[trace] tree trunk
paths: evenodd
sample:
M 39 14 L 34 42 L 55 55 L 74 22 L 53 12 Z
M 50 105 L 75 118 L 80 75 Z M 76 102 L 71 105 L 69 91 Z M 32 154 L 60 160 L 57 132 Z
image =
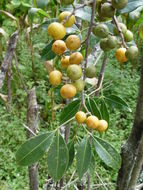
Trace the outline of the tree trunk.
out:
M 129 187 L 129 185 L 132 173 L 134 167 L 137 154 L 138 150 L 139 144 L 143 135 L 143 56 L 142 54 L 141 63 L 141 74 L 139 92 L 137 104 L 136 111 L 133 128 L 132 129 L 129 137 L 126 143 L 122 146 L 121 150 L 122 164 L 120 169 L 118 173 L 117 184 L 116 190 L 130 190 Z
M 132 172 L 131 181 L 130 179 L 129 189 L 132 190 L 136 190 L 136 186 L 138 179 L 140 175 L 141 170 L 143 165 L 143 135 L 138 149 L 138 152 L 134 167 Z
M 36 96 L 35 88 L 32 88 L 34 89 L 29 90 L 27 96 L 27 124 L 30 129 L 31 129 L 35 134 L 38 127 L 38 107 L 37 103 Z M 29 168 L 29 180 L 30 190 L 37 190 L 39 189 L 38 178 L 38 164 L 33 164 L 35 165 L 29 166 L 28 170 Z M 30 138 L 34 135 L 28 130 L 27 131 L 27 137 Z

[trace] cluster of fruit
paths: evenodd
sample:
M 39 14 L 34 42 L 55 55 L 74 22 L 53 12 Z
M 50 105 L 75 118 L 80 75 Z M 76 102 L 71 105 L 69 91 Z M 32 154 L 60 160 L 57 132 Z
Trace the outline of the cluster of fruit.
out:
M 82 77 L 83 73 L 81 65 L 80 65 L 83 61 L 83 55 L 78 51 L 77 51 L 81 46 L 81 41 L 78 35 L 69 35 L 64 42 L 63 38 L 65 37 L 66 33 L 66 27 L 71 27 L 75 22 L 75 16 L 70 13 L 69 11 L 62 12 L 59 16 L 59 22 L 54 22 L 49 25 L 48 30 L 49 35 L 55 40 L 53 44 L 52 45 L 52 51 L 58 55 L 61 56 L 61 68 L 66 69 L 66 73 L 68 77 L 72 82 L 70 84 L 66 84 L 61 88 L 60 92 L 61 96 L 65 99 L 69 99 L 73 98 L 76 94 L 77 92 L 81 92 L 84 88 L 85 84 L 83 79 L 82 81 Z M 62 74 L 59 70 L 53 70 L 49 75 L 49 79 L 51 84 L 56 86 L 61 84 Z M 91 78 L 95 77 L 96 71 L 95 67 L 91 66 L 90 66 L 85 69 L 85 73 L 86 77 Z
M 103 132 L 107 130 L 106 129 L 108 128 L 108 123 L 104 120 L 100 120 L 95 116 L 91 115 L 87 117 L 86 115 L 87 114 L 82 111 L 78 111 L 80 112 L 77 112 L 75 116 L 75 120 L 76 120 L 78 124 L 82 124 L 86 123 L 87 127 L 93 130 L 94 129 L 95 129 L 99 132 Z
M 121 44 L 119 43 L 118 42 L 118 38 L 117 38 L 120 34 L 120 33 L 119 29 L 121 30 L 125 42 L 131 42 L 133 39 L 133 33 L 129 30 L 127 28 L 125 24 L 121 23 L 116 23 L 116 24 L 113 29 L 113 35 L 112 32 L 111 34 L 107 25 L 102 23 L 98 23 L 100 24 L 96 24 L 93 30 L 94 35 L 102 39 L 100 41 L 100 46 L 103 51 L 108 51 L 117 47 Z M 98 11 L 97 16 L 99 21 L 105 21 L 109 18 L 113 18 L 115 14 L 115 10 L 124 8 L 127 5 L 128 1 L 129 0 L 98 0 L 97 3 L 97 9 Z M 134 45 L 129 47 L 121 47 L 117 49 L 115 56 L 118 61 L 122 63 L 126 62 L 129 60 L 131 61 L 137 58 L 138 56 L 138 48 Z M 117 28 L 117 24 L 118 26 L 119 28 Z

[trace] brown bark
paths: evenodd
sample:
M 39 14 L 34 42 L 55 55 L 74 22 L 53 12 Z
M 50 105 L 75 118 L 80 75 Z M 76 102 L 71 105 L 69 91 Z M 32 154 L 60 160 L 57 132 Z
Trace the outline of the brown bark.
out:
M 19 32 L 18 31 L 14 32 L 11 36 L 9 40 L 7 51 L 4 59 L 1 66 L 0 79 L 0 91 L 3 85 L 6 73 L 7 73 L 8 77 L 8 89 L 9 87 L 8 91 L 9 101 L 11 101 L 10 89 L 9 85 L 10 87 L 10 82 L 11 70 L 11 66 L 14 53 L 14 52 L 16 48 L 19 35 Z
M 36 96 L 35 88 L 34 88 L 30 90 L 29 89 L 27 96 L 27 124 L 30 129 L 31 129 L 35 134 L 38 127 L 38 107 L 37 103 Z M 35 164 L 31 166 L 29 166 L 28 170 L 29 168 L 29 180 L 30 190 L 37 190 L 39 189 L 38 178 L 38 166 L 39 165 Z M 27 131 L 27 137 L 30 138 L 34 135 L 28 130 Z
M 143 164 L 143 135 L 141 141 L 139 145 L 138 152 L 135 163 L 132 173 L 130 181 L 129 188 L 127 189 L 131 190 L 135 190 L 136 189 L 136 185 L 141 171 Z
M 117 184 L 116 190 L 130 190 L 129 187 L 130 180 L 134 166 L 139 144 L 143 135 L 143 57 L 142 55 L 141 62 L 141 73 L 140 82 L 139 93 L 137 103 L 136 112 L 133 127 L 131 131 L 130 135 L 126 143 L 122 146 L 121 151 L 122 162 L 121 167 L 118 173 Z

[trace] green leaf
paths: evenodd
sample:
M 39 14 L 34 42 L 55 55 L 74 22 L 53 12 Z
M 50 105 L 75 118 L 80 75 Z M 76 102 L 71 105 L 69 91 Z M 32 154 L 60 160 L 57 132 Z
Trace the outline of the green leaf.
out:
M 55 58 L 56 54 L 52 51 L 52 47 L 53 41 L 52 41 L 42 50 L 41 57 L 43 61 L 47 61 L 52 59 Z
M 80 106 L 80 101 L 78 100 L 74 100 L 76 101 L 71 101 L 73 102 L 69 103 L 69 105 L 64 108 L 60 116 L 60 125 L 66 122 L 75 116 L 75 115 L 78 111 Z
M 92 173 L 92 177 L 94 175 L 95 171 L 95 159 L 93 153 L 92 153 L 90 162 L 89 167 L 89 171 L 91 175 Z
M 100 138 L 96 137 L 94 137 L 96 138 L 92 140 L 94 140 L 95 149 L 98 155 L 105 164 L 110 167 L 114 169 L 119 169 L 120 167 L 121 162 L 121 158 L 120 155 L 112 145 L 105 141 Z
M 67 168 L 69 161 L 69 154 L 67 146 L 62 136 L 57 132 L 52 143 L 48 152 L 48 171 L 50 176 L 56 181 L 60 180 L 64 174 Z
M 32 165 L 32 164 L 36 162 L 42 157 L 45 152 L 49 147 L 51 144 L 54 134 L 52 133 L 46 133 L 35 137 L 31 138 L 28 140 L 23 144 L 21 146 L 18 150 L 16 154 L 16 159 L 18 164 L 24 166 Z
M 36 15 L 40 16 L 39 15 L 45 16 L 43 17 L 48 17 L 49 19 L 49 14 L 46 13 L 46 12 L 39 8 L 31 8 L 28 13 L 30 19 L 33 20 L 34 16 Z
M 50 0 L 36 0 L 37 2 L 37 7 L 43 9 L 46 7 L 49 1 Z
M 85 8 L 81 8 L 75 11 L 75 16 L 82 19 L 83 20 L 90 22 L 91 18 L 91 8 L 87 6 L 83 7 Z M 61 10 L 65 11 L 69 11 L 72 12 L 73 10 L 72 6 L 68 6 L 68 7 Z M 82 5 L 80 4 L 76 5 L 77 7 Z
M 89 98 L 89 99 L 86 100 L 86 105 L 89 111 L 90 112 L 92 113 L 90 114 L 97 116 L 100 120 L 102 117 L 102 116 L 99 108 L 94 99 Z
M 105 96 L 105 101 L 106 101 L 110 104 L 117 107 L 124 108 L 128 109 L 129 112 L 133 111 L 130 109 L 128 105 L 123 99 L 118 96 L 114 95 L 109 95 L 111 96 Z
M 102 119 L 106 120 L 108 123 L 109 125 L 109 114 L 107 106 L 104 100 L 102 100 L 101 103 L 101 109 L 100 110 L 102 115 Z
M 77 153 L 76 157 L 77 163 L 77 172 L 80 179 L 82 178 L 84 174 L 88 169 L 90 163 L 91 155 L 91 148 L 89 140 L 89 137 L 87 137 L 83 139 L 79 144 L 77 148 Z
M 70 141 L 72 142 L 69 142 L 67 146 L 69 151 L 69 159 L 68 168 L 67 169 L 72 165 L 74 158 L 75 153 L 74 146 L 74 140 Z
M 128 13 L 138 8 L 138 7 L 143 5 L 143 0 L 128 0 L 128 5 L 123 9 L 119 11 L 121 14 L 126 13 Z

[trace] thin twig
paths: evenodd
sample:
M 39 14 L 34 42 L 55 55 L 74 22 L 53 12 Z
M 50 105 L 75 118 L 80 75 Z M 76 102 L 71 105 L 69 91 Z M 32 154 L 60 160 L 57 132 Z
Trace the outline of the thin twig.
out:
M 18 67 L 18 61 L 16 53 L 14 53 L 15 61 L 15 65 L 20 79 L 24 90 L 27 94 L 28 92 L 28 90 L 25 84 L 22 76 Z
M 37 136 L 29 127 L 24 124 L 23 123 L 23 127 L 29 131 L 32 135 Z
M 62 24 L 66 24 L 64 23 L 67 22 L 71 16 L 73 16 L 77 10 L 83 8 L 88 5 L 92 3 L 94 1 L 91 1 L 93 0 L 89 1 L 77 7 L 73 6 L 73 10 L 70 15 L 65 18 L 66 19 L 62 21 Z
M 106 186 L 105 186 L 103 181 L 101 177 L 99 176 L 97 172 L 96 173 L 96 174 L 102 184 L 105 189 L 106 190 L 108 190 Z
M 128 47 L 125 42 L 124 37 L 124 36 L 120 27 L 117 19 L 115 15 L 114 14 L 113 21 L 115 25 L 116 25 L 117 29 L 118 30 L 122 41 L 122 45 L 126 48 L 128 49 Z

